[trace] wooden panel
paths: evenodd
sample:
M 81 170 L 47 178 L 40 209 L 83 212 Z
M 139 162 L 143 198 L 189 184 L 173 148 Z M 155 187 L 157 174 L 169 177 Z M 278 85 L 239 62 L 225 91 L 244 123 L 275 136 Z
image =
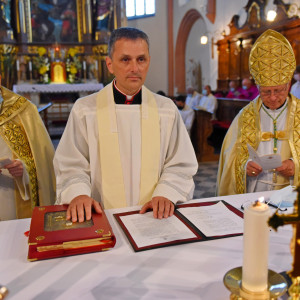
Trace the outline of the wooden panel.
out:
M 212 114 L 205 111 L 199 110 L 195 110 L 195 119 L 191 133 L 191 137 L 197 158 L 198 162 L 207 161 L 218 161 L 220 155 L 214 153 L 214 147 L 210 146 L 207 141 L 207 138 L 211 135 L 213 131 L 213 127 L 211 122 Z
M 240 79 L 240 60 L 241 50 L 239 44 L 240 41 L 238 40 L 232 40 L 230 44 L 230 49 L 229 72 L 229 78 L 232 79 Z
M 240 110 L 248 104 L 249 104 L 250 100 L 240 99 L 239 99 L 218 98 L 218 108 L 216 114 L 218 120 L 227 123 L 231 123 Z

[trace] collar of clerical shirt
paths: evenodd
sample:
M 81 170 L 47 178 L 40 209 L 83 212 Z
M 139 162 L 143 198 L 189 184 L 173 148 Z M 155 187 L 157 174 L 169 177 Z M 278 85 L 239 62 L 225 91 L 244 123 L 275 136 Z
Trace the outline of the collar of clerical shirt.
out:
M 130 96 L 123 93 L 117 88 L 114 81 L 113 87 L 114 99 L 116 104 L 124 104 L 128 105 L 133 104 L 141 104 L 142 99 L 141 94 L 141 88 L 133 95 Z

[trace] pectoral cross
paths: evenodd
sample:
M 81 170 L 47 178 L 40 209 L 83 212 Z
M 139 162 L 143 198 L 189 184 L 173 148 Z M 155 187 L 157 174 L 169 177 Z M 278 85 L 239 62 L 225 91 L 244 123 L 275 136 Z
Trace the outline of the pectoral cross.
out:
M 279 226 L 283 226 L 287 224 L 292 224 L 294 229 L 293 236 L 291 243 L 291 251 L 294 258 L 292 268 L 288 273 L 291 277 L 299 282 L 300 274 L 300 186 L 296 190 L 298 193 L 297 199 L 294 204 L 294 212 L 289 215 L 280 215 L 276 212 L 268 221 L 269 226 L 270 226 L 276 230 Z

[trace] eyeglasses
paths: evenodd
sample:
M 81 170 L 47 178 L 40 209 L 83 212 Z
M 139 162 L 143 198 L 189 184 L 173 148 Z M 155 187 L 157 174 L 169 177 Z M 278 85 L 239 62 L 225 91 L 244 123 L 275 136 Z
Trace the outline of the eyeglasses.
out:
M 287 90 L 287 86 L 284 87 L 280 89 L 268 90 L 263 90 L 259 89 L 260 95 L 263 97 L 269 97 L 273 94 L 275 96 L 276 96 L 280 95 Z
M 281 203 L 280 201 L 279 205 L 276 205 L 272 203 L 270 203 L 270 200 L 268 201 L 265 200 L 264 203 L 271 207 L 276 209 L 280 211 L 287 211 L 287 208 L 282 208 L 280 207 Z M 244 202 L 241 206 L 241 209 L 244 210 L 246 206 L 250 204 L 251 203 L 253 203 L 253 201 L 248 201 Z

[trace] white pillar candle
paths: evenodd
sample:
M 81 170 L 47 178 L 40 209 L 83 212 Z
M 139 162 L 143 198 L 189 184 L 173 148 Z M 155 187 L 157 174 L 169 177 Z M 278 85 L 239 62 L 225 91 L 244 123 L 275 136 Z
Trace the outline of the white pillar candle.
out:
M 86 61 L 83 61 L 83 70 L 86 70 Z
M 33 62 L 29 61 L 29 71 L 32 71 L 32 63 Z
M 16 68 L 18 72 L 20 69 L 19 60 L 16 60 Z
M 95 69 L 98 70 L 98 61 L 96 59 L 95 64 Z
M 253 292 L 262 292 L 267 290 L 268 278 L 268 262 L 269 240 L 269 234 L 268 219 L 270 215 L 270 211 L 268 205 L 259 201 L 258 201 L 245 208 L 244 219 L 244 234 L 243 239 L 244 249 L 242 275 L 242 285 L 243 289 Z

